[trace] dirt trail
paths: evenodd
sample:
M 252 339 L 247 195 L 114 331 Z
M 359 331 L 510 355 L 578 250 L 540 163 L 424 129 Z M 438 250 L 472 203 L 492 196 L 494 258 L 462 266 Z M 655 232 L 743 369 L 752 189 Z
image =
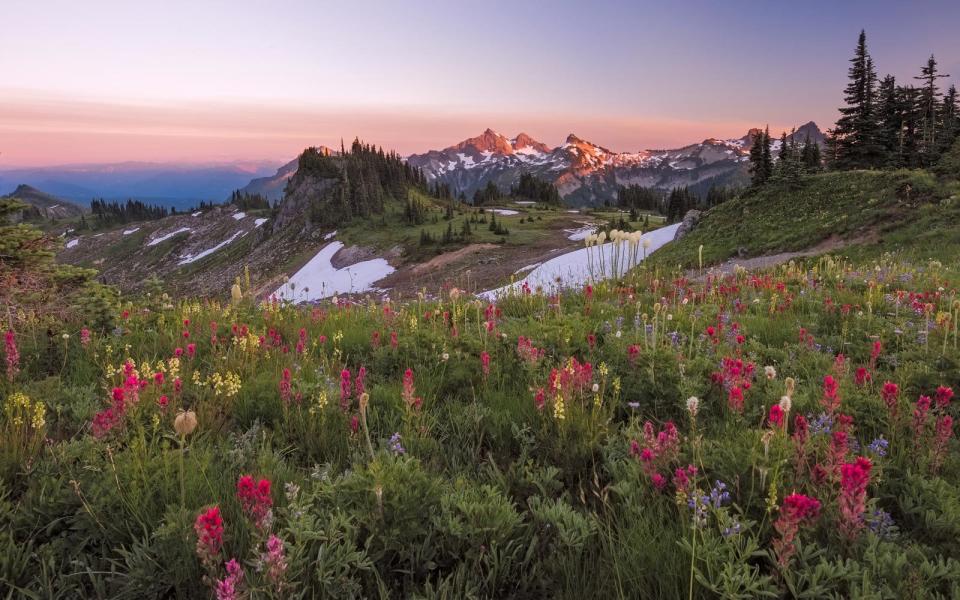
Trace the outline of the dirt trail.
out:
M 804 258 L 833 252 L 851 245 L 875 242 L 878 238 L 874 231 L 855 238 L 844 239 L 834 235 L 805 250 L 786 252 L 747 258 L 734 258 L 708 268 L 702 275 L 695 269 L 687 270 L 687 278 L 693 281 L 703 281 L 708 274 L 717 275 L 726 275 L 734 273 L 738 266 L 747 270 L 761 270 L 777 266 L 798 258 Z
M 500 246 L 490 243 L 478 243 L 469 245 L 454 251 L 444 253 L 434 257 L 428 261 L 414 266 L 410 269 L 411 274 L 418 275 L 441 269 L 470 255 L 490 250 L 496 249 Z

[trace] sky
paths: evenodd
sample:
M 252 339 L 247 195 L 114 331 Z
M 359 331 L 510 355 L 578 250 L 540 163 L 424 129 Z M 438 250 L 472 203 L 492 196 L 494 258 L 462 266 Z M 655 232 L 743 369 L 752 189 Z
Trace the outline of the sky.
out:
M 570 133 L 617 151 L 675 147 L 710 137 L 741 137 L 749 127 L 769 124 L 774 131 L 815 120 L 824 130 L 835 121 L 857 35 L 863 27 L 879 73 L 909 78 L 935 53 L 944 72 L 960 79 L 960 2 L 949 0 L 914 2 L 867 0 L 624 2 L 507 1 L 463 2 L 436 1 L 208 0 L 133 2 L 126 0 L 2 0 L 0 10 L 0 167 L 131 161 L 209 163 L 245 160 L 289 160 L 307 145 L 336 145 L 355 136 L 405 154 L 442 148 L 491 128 L 511 137 L 523 131 L 553 147 Z

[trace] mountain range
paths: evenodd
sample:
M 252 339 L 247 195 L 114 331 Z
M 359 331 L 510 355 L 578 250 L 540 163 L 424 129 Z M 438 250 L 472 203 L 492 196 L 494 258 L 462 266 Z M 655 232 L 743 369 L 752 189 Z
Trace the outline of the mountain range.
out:
M 217 164 L 189 165 L 133 162 L 109 164 L 94 164 L 16 168 L 0 170 L 0 190 L 10 190 L 23 183 L 48 194 L 87 205 L 92 198 L 123 201 L 130 198 L 153 204 L 184 209 L 197 205 L 200 201 L 213 202 L 224 202 L 233 191 L 247 184 L 252 178 L 268 175 L 278 166 L 279 161 L 246 161 Z
M 562 145 L 551 148 L 524 133 L 508 138 L 488 128 L 483 134 L 443 149 L 410 156 L 407 162 L 422 169 L 429 180 L 445 183 L 470 198 L 474 192 L 491 181 L 503 190 L 517 182 L 522 173 L 527 172 L 554 183 L 567 203 L 575 205 L 593 205 L 615 200 L 618 186 L 637 185 L 665 190 L 686 185 L 702 191 L 713 185 L 740 184 L 748 180 L 748 155 L 756 129 L 749 131 L 742 138 L 724 140 L 712 138 L 675 149 L 615 152 L 570 134 Z M 826 139 L 815 123 L 809 122 L 799 127 L 788 138 L 802 142 L 807 139 L 822 145 Z M 775 152 L 781 143 L 777 140 L 773 145 Z
M 481 134 L 445 148 L 408 156 L 408 163 L 422 169 L 428 180 L 447 184 L 470 199 L 475 191 L 492 182 L 504 191 L 516 184 L 523 173 L 530 173 L 555 185 L 567 204 L 578 206 L 596 205 L 615 200 L 618 186 L 638 185 L 666 190 L 687 185 L 697 192 L 706 192 L 712 185 L 739 185 L 749 182 L 748 155 L 756 130 L 750 130 L 740 138 L 723 140 L 711 138 L 676 149 L 616 152 L 570 134 L 562 145 L 552 148 L 523 132 L 510 139 L 488 128 Z M 250 193 L 259 193 L 274 201 L 281 199 L 287 182 L 296 172 L 296 159 L 279 168 L 274 175 L 254 179 L 240 191 Z M 801 143 L 808 139 L 823 146 L 826 138 L 815 123 L 809 122 L 800 126 L 787 138 Z M 779 149 L 780 139 L 772 143 L 774 154 Z

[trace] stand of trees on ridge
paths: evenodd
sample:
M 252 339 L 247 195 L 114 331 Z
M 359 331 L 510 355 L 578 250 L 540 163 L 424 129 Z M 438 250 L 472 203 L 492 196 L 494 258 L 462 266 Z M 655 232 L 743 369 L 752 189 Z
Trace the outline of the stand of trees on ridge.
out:
M 936 59 L 932 54 L 915 77 L 900 82 L 891 74 L 878 79 L 875 62 L 868 52 L 865 32 L 861 30 L 848 73 L 849 82 L 844 90 L 844 106 L 839 109 L 841 115 L 833 129 L 828 132 L 825 162 L 827 168 L 838 171 L 862 169 L 933 168 L 957 141 L 960 130 L 960 110 L 955 84 L 942 91 L 938 82 L 950 76 L 940 73 Z M 797 181 L 802 174 L 819 170 L 822 163 L 818 145 L 806 143 L 799 147 L 795 138 L 787 145 L 785 134 L 781 136 L 781 146 L 777 160 L 772 155 L 769 128 L 754 137 L 750 155 L 752 186 L 756 188 L 770 182 Z

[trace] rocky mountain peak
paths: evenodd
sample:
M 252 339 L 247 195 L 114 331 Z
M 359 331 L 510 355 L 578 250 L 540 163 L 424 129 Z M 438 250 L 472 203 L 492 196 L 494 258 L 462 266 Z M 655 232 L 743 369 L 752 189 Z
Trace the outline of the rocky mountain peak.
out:
M 470 138 L 452 147 L 452 150 L 458 151 L 471 150 L 479 153 L 486 152 L 492 152 L 498 154 L 513 154 L 513 148 L 509 140 L 502 135 L 488 128 L 480 135 L 476 137 Z
M 513 146 L 515 150 L 526 148 L 532 148 L 545 153 L 550 151 L 550 148 L 541 142 L 536 140 L 524 132 L 520 132 L 513 141 Z

